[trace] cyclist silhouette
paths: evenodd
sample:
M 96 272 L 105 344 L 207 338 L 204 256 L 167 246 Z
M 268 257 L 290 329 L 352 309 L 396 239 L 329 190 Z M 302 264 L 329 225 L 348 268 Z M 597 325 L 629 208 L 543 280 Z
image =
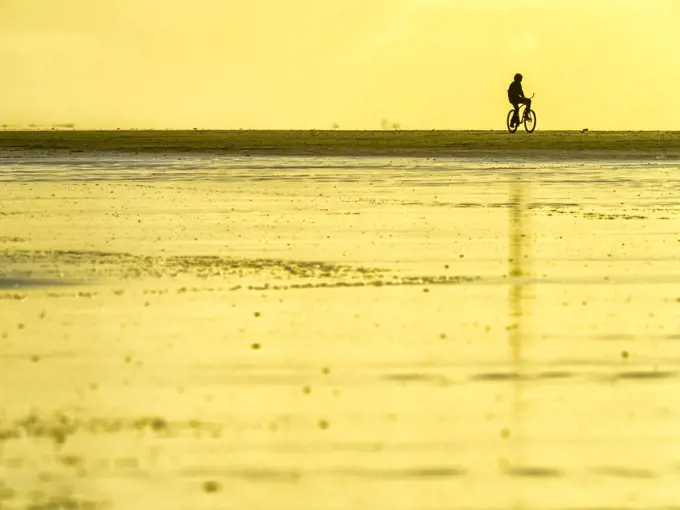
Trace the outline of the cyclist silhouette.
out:
M 523 77 L 520 73 L 514 75 L 514 80 L 510 85 L 507 92 L 509 101 L 515 108 L 515 113 L 511 122 L 512 125 L 516 125 L 520 122 L 519 115 L 519 104 L 526 104 L 526 111 L 529 111 L 531 106 L 531 99 L 525 97 L 521 84 Z

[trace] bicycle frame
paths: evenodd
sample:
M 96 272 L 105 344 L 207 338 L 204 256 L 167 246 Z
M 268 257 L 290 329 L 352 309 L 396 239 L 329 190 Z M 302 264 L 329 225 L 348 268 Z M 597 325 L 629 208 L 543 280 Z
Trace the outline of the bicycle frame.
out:
M 528 109 L 526 104 L 519 104 L 517 109 L 513 108 L 508 112 L 507 123 L 507 128 L 511 133 L 515 133 L 520 125 L 524 123 L 525 130 L 530 133 L 535 130 L 536 116 L 534 109 Z M 534 94 L 528 99 L 534 99 L 535 94 Z M 517 122 L 511 122 L 516 118 L 517 118 Z M 529 120 L 531 124 L 526 124 Z

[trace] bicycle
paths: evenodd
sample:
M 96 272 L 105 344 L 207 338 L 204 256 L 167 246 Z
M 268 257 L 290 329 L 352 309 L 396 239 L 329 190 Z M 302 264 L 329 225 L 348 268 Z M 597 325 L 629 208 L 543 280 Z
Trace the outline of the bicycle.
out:
M 535 129 L 536 125 L 536 114 L 534 110 L 526 108 L 526 105 L 520 105 L 518 114 L 520 119 L 518 124 L 511 124 L 516 110 L 513 107 L 508 113 L 506 124 L 510 133 L 515 133 L 518 129 L 520 124 L 524 124 L 524 128 L 528 133 L 532 133 Z M 522 113 L 522 108 L 525 111 Z M 531 99 L 536 95 L 534 94 Z

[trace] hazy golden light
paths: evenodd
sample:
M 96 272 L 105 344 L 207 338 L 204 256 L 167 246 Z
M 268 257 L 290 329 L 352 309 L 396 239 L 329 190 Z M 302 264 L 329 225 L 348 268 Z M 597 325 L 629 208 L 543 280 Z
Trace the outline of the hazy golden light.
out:
M 225 128 L 330 128 L 336 123 L 342 128 L 379 128 L 384 118 L 409 129 L 503 129 L 508 104 L 505 91 L 515 71 L 525 74 L 525 92 L 537 94 L 535 105 L 542 129 L 680 129 L 680 30 L 680 3 L 676 0 L 513 0 L 248 0 L 0 0 L 0 63 L 2 67 L 0 124 L 23 125 L 74 122 L 78 127 Z

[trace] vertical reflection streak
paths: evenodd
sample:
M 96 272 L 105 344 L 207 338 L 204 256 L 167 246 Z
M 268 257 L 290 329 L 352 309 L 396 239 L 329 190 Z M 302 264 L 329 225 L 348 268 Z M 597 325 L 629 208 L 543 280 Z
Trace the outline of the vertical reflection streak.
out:
M 530 297 L 529 280 L 531 276 L 531 263 L 529 254 L 528 193 L 528 182 L 522 170 L 518 169 L 511 176 L 509 190 L 509 234 L 508 272 L 510 280 L 509 297 L 509 316 L 508 339 L 511 366 L 515 374 L 514 381 L 512 410 L 513 430 L 513 458 L 509 466 L 523 465 L 524 461 L 522 430 L 523 426 L 523 399 L 526 364 L 526 343 L 528 336 L 527 316 L 529 312 L 528 301 Z

